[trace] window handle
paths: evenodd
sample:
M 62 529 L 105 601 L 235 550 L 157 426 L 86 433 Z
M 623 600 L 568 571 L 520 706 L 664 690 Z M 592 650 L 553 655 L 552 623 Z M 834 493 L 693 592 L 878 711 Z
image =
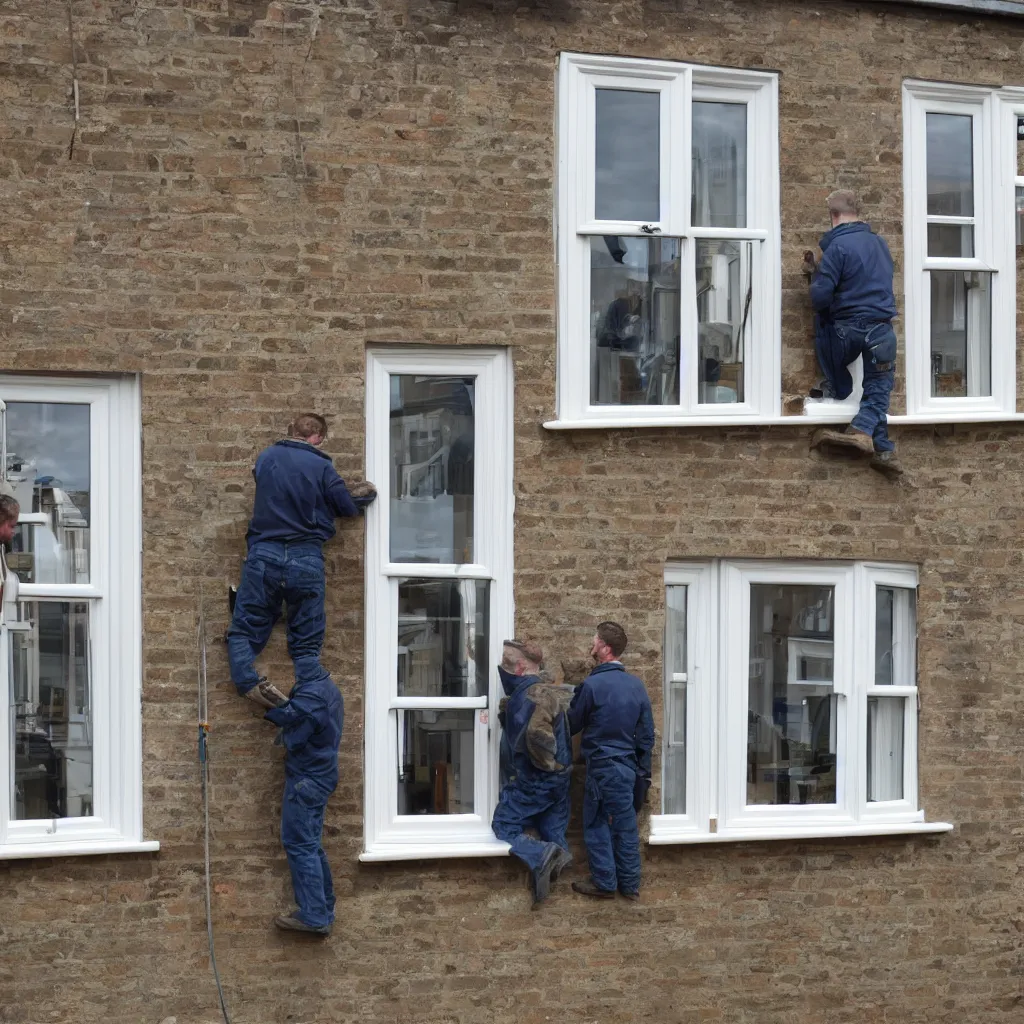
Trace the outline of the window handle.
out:
M 660 233 L 661 231 L 660 227 L 654 224 L 643 224 L 640 229 L 642 233 L 650 235 L 653 234 Z

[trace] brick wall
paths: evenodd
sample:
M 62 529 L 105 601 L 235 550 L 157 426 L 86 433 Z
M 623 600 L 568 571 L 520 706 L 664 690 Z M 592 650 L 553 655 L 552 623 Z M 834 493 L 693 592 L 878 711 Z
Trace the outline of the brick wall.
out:
M 222 649 L 211 651 L 215 913 L 222 971 L 235 1021 L 250 1023 L 655 1022 L 985 1024 L 1020 1019 L 1024 886 L 1019 878 L 1024 732 L 1020 717 L 1022 438 L 1017 426 L 896 429 L 911 482 L 896 488 L 868 470 L 807 457 L 807 427 L 548 434 L 539 424 L 554 413 L 553 111 L 557 51 L 609 52 L 781 70 L 784 391 L 801 391 L 816 373 L 799 255 L 821 234 L 823 196 L 837 184 L 856 186 L 901 263 L 900 81 L 907 76 L 995 85 L 1024 82 L 1024 23 L 856 3 L 728 2 L 401 3 L 396 0 L 246 3 L 229 0 L 73 0 L 82 121 L 74 132 L 67 8 L 57 0 L 0 2 L 0 364 L 7 369 L 142 373 L 144 442 L 145 832 L 163 843 L 160 854 L 0 863 L 0 1021 L 11 1024 L 205 1024 L 219 1020 L 206 956 L 199 791 L 194 736 L 195 616 L 201 586 L 215 632 L 226 624 L 222 592 L 239 568 L 254 452 L 278 434 L 295 406 L 311 406 L 333 417 L 332 452 L 343 475 L 362 470 L 365 344 L 373 342 L 512 344 L 516 366 L 517 628 L 572 654 L 598 617 L 621 618 L 634 638 L 628 664 L 649 682 L 658 722 L 664 560 L 714 555 L 819 558 L 896 558 L 921 564 L 921 798 L 931 817 L 959 824 L 951 836 L 665 848 L 645 852 L 646 894 L 641 905 L 585 905 L 562 886 L 541 913 L 531 913 L 523 869 L 508 859 L 362 866 L 362 524 L 346 524 L 329 550 L 328 664 L 347 696 L 341 784 L 329 807 L 327 839 L 339 893 L 339 926 L 329 944 L 309 945 L 273 934 L 268 918 L 290 902 L 288 874 L 275 836 L 282 771 L 265 726 L 232 695 Z M 279 642 L 269 664 L 286 672 Z

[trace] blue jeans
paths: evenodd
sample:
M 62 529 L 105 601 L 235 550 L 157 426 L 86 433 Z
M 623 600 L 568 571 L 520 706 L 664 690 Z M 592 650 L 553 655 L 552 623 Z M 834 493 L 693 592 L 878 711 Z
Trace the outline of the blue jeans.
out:
M 326 627 L 324 562 L 320 545 L 315 543 L 289 544 L 274 542 L 259 542 L 252 545 L 244 564 L 232 619 L 227 635 L 228 653 L 231 677 L 239 692 L 244 694 L 259 682 L 255 660 L 269 641 L 273 627 L 281 615 L 282 602 L 287 606 L 287 642 L 296 680 L 318 678 L 323 674 L 319 659 Z
M 559 848 L 568 851 L 566 835 L 570 814 L 570 772 L 564 772 L 541 779 L 529 779 L 520 775 L 503 787 L 492 821 L 492 828 L 497 838 L 510 844 L 512 853 L 524 862 L 534 876 L 554 849 Z M 534 827 L 540 836 L 540 840 L 524 834 L 524 829 Z
M 328 926 L 334 922 L 335 897 L 329 862 L 321 844 L 325 810 L 331 789 L 314 779 L 286 777 L 281 822 L 281 838 L 291 872 L 295 901 L 298 906 L 297 916 L 306 925 L 316 928 Z
M 820 365 L 837 398 L 841 400 L 850 396 L 853 385 L 848 367 L 859 355 L 863 360 L 863 392 L 859 410 L 851 423 L 852 427 L 873 437 L 875 451 L 884 452 L 895 450 L 887 432 L 886 417 L 894 384 L 897 338 L 890 322 L 835 321 L 830 324 L 819 321 L 815 335 L 816 349 Z
M 596 886 L 607 891 L 639 892 L 641 870 L 637 814 L 634 808 L 634 794 L 637 772 L 625 762 L 607 759 L 588 762 L 583 809 L 583 832 L 592 880 Z

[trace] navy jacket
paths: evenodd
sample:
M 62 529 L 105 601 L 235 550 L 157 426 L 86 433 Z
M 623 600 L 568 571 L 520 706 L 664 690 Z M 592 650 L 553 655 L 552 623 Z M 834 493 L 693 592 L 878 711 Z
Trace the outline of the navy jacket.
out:
M 515 676 L 499 666 L 498 671 L 508 701 L 501 716 L 503 730 L 500 754 L 504 776 L 530 779 L 547 779 L 570 772 L 572 761 L 571 737 L 566 713 L 572 689 L 543 682 L 537 675 Z M 543 757 L 551 763 L 551 769 L 540 768 L 534 761 Z M 530 693 L 534 685 L 541 688 Z
M 653 717 L 649 697 L 641 680 L 625 671 L 620 662 L 609 662 L 596 667 L 577 689 L 569 713 L 569 721 L 572 734 L 583 731 L 581 751 L 588 764 L 593 760 L 612 758 L 634 762 L 642 776 L 650 778 L 651 754 L 654 743 Z
M 260 541 L 324 543 L 335 535 L 334 519 L 339 516 L 357 516 L 372 499 L 352 499 L 328 455 L 304 441 L 286 438 L 263 450 L 257 458 L 253 472 L 256 488 L 253 512 L 247 534 L 248 547 Z
M 287 776 L 294 778 L 313 778 L 333 792 L 338 780 L 338 752 L 342 734 L 344 713 L 342 694 L 329 675 L 325 674 L 321 678 L 296 682 L 285 705 L 265 711 L 265 718 L 282 729 L 282 742 L 286 749 L 285 771 Z
M 893 261 L 887 244 L 867 223 L 858 221 L 840 224 L 825 234 L 819 242 L 823 257 L 810 285 L 810 298 L 815 311 L 835 321 L 858 320 L 876 322 L 889 321 L 898 314 L 892 285 Z

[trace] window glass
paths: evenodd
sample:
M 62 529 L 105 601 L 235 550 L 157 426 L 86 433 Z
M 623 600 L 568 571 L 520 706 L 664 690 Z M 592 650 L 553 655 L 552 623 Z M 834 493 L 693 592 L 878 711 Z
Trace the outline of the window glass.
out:
M 695 226 L 741 228 L 746 227 L 747 125 L 747 105 L 743 104 L 698 101 L 692 104 L 692 222 Z
M 453 710 L 397 710 L 398 744 L 398 815 L 417 815 L 468 814 L 474 811 L 474 722 L 477 712 L 471 709 Z
M 973 117 L 968 115 L 937 113 L 926 114 L 927 214 L 939 216 L 974 216 L 973 147 Z
M 989 396 L 992 392 L 991 369 L 991 272 L 931 271 L 931 394 L 936 397 Z
M 595 185 L 596 219 L 607 220 L 658 222 L 660 217 L 660 93 L 598 87 L 595 97 L 596 180 Z
M 974 226 L 965 225 L 929 224 L 927 229 L 928 247 L 928 253 L 929 257 L 968 258 L 974 256 Z
M 616 405 L 678 403 L 680 327 L 680 242 L 677 238 L 591 237 L 591 403 Z
M 687 586 L 669 586 L 666 592 L 666 717 L 664 732 L 664 764 L 663 811 L 667 814 L 682 814 L 686 813 L 687 654 L 686 635 Z
M 703 239 L 696 242 L 696 278 L 699 346 L 699 403 L 732 403 L 744 401 L 744 360 L 753 299 L 753 242 Z
M 31 625 L 27 631 L 10 630 L 10 695 L 14 757 L 14 772 L 11 814 L 14 820 L 79 817 L 93 815 L 93 757 L 91 680 L 89 650 L 89 604 L 83 603 L 44 601 L 19 603 L 20 620 Z
M 867 768 L 868 802 L 901 800 L 904 794 L 903 771 L 904 757 L 905 699 L 875 696 L 868 697 Z
M 390 556 L 393 562 L 464 563 L 473 561 L 474 461 L 474 409 L 475 397 L 474 378 L 393 374 L 390 378 Z

